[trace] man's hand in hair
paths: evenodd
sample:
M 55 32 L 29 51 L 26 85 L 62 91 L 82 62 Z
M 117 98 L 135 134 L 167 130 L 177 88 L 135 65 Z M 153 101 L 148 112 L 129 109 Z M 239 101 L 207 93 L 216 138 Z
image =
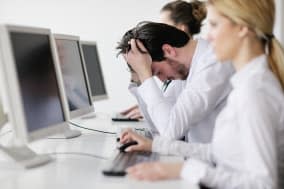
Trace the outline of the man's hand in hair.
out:
M 131 67 L 138 75 L 139 78 L 141 82 L 143 82 L 147 79 L 151 77 L 152 77 L 152 72 L 151 68 L 152 60 L 151 56 L 147 53 L 141 53 L 138 49 L 137 44 L 141 50 L 145 52 L 147 52 L 146 48 L 144 46 L 139 40 L 132 39 L 130 40 L 131 50 L 124 56 L 127 62 Z

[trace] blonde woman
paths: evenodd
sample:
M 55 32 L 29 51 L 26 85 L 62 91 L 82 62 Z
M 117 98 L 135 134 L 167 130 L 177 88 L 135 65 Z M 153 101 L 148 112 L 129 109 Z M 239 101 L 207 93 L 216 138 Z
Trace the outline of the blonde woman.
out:
M 273 34 L 273 28 L 275 17 L 275 2 L 271 0 L 208 0 L 209 39 L 218 58 L 221 62 L 232 61 L 237 73 L 230 79 L 233 89 L 228 98 L 226 105 L 217 118 L 213 140 L 210 145 L 192 144 L 169 140 L 159 137 L 151 141 L 129 131 L 124 133 L 121 142 L 123 143 L 129 140 L 135 140 L 139 143 L 128 148 L 127 151 L 138 150 L 154 151 L 165 154 L 176 154 L 190 157 L 185 163 L 163 163 L 159 162 L 139 164 L 128 169 L 128 174 L 132 177 L 144 180 L 177 179 L 181 178 L 200 183 L 211 188 L 247 188 L 254 189 L 267 188 L 271 189 L 284 188 L 284 96 L 283 92 L 284 86 L 284 56 L 283 49 Z

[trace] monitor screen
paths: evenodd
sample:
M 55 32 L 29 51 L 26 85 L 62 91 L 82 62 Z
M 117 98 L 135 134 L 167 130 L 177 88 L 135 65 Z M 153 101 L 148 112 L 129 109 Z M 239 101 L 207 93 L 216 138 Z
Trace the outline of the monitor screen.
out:
M 88 75 L 92 96 L 96 97 L 94 96 L 106 95 L 106 90 L 102 72 L 99 59 L 98 54 L 97 48 L 95 44 L 83 44 L 82 47 Z
M 65 121 L 63 105 L 61 101 L 59 88 L 56 77 L 56 73 L 53 60 L 50 42 L 48 34 L 36 34 L 16 32 L 11 32 L 10 36 L 14 58 L 16 66 L 17 74 L 19 85 L 28 132 L 31 132 L 64 122 Z
M 86 82 L 81 54 L 80 55 L 79 42 L 75 40 L 60 39 L 56 39 L 56 42 L 59 59 L 63 77 L 64 85 L 70 111 L 75 111 L 84 108 L 92 106 L 92 102 L 88 94 L 88 88 Z

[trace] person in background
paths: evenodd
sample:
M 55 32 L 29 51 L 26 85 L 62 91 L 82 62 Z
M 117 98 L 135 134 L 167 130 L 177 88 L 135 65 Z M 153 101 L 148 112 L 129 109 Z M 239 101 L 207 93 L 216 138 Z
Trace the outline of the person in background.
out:
M 178 0 L 170 2 L 163 6 L 160 12 L 160 18 L 161 22 L 178 28 L 179 29 L 185 32 L 191 37 L 200 33 L 202 25 L 203 20 L 206 18 L 206 7 L 204 2 L 198 1 L 197 0 L 190 2 L 188 2 L 180 0 Z
M 211 140 L 215 119 L 220 110 L 224 104 L 227 96 L 231 89 L 229 80 L 234 70 L 230 64 L 223 65 L 218 63 L 208 42 L 204 40 L 193 40 L 184 32 L 172 26 L 166 24 L 149 22 L 144 22 L 125 33 L 118 47 L 119 53 L 123 55 L 126 61 L 131 67 L 141 82 L 140 86 L 133 87 L 146 105 L 143 106 L 147 108 L 147 112 L 154 124 L 153 130 L 157 130 L 160 135 L 173 139 L 179 139 L 186 135 L 186 141 L 191 142 L 210 142 Z M 175 101 L 165 97 L 153 77 L 155 75 L 162 78 L 171 79 L 181 79 L 186 80 L 186 85 L 180 93 Z M 159 70 L 165 65 L 170 65 L 177 74 L 165 74 Z
M 191 37 L 200 33 L 203 21 L 206 17 L 206 10 L 205 3 L 197 0 L 190 2 L 183 1 L 177 0 L 168 3 L 161 8 L 160 15 L 160 20 L 161 22 L 175 27 L 187 33 Z M 139 105 L 135 105 L 119 113 L 125 116 L 132 119 L 143 119 L 144 116 L 147 122 L 148 120 L 148 124 L 153 124 L 151 119 L 147 112 L 146 108 L 143 106 L 143 102 L 134 90 L 130 90 L 136 97 Z M 164 92 L 164 96 L 170 99 L 174 103 L 183 88 L 184 88 L 185 84 L 184 80 L 163 80 L 163 78 L 158 78 L 163 82 L 162 91 Z
M 172 163 L 165 163 L 159 162 L 138 164 L 128 169 L 128 174 L 136 179 L 147 180 L 175 179 L 180 178 L 212 188 L 237 189 L 279 189 L 284 188 L 284 89 L 284 49 L 273 34 L 273 29 L 275 18 L 275 0 L 208 0 L 208 14 L 209 30 L 208 39 L 211 43 L 218 59 L 224 64 L 227 60 L 231 60 L 236 70 L 235 75 L 230 79 L 233 89 L 228 98 L 226 105 L 217 118 L 212 144 L 185 143 L 180 141 L 172 141 L 167 138 L 157 137 L 152 141 L 129 131 L 124 132 L 121 139 L 122 143 L 133 139 L 139 143 L 128 148 L 127 151 L 137 150 L 158 152 L 164 154 L 176 154 L 189 157 L 186 162 Z

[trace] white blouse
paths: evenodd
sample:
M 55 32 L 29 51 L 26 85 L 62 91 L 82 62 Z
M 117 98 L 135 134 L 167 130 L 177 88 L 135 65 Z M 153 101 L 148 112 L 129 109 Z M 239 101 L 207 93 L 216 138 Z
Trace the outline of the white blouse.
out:
M 284 188 L 284 95 L 280 83 L 269 69 L 266 56 L 262 55 L 252 61 L 232 77 L 231 81 L 233 89 L 228 98 L 226 105 L 217 118 L 214 133 L 212 144 L 191 144 L 178 141 L 173 142 L 166 138 L 158 137 L 154 139 L 152 149 L 154 151 L 166 154 L 176 154 L 190 157 L 185 163 L 181 173 L 181 177 L 188 180 L 201 183 L 209 187 L 231 189 L 229 188 L 255 189 L 270 188 L 268 189 Z

